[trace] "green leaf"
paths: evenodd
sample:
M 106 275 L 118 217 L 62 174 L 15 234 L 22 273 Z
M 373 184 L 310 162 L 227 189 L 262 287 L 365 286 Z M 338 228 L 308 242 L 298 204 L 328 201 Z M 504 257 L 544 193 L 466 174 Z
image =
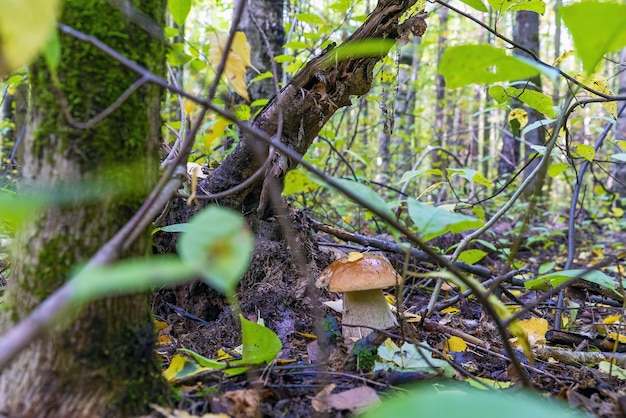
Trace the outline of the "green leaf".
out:
M 52 32 L 55 30 L 56 16 L 60 4 L 59 0 L 0 0 L 0 76 L 5 74 L 32 61 L 49 40 Z
M 242 359 L 228 362 L 228 365 L 234 366 L 239 365 L 257 365 L 271 362 L 278 354 L 282 347 L 281 341 L 275 333 L 269 329 L 259 324 L 248 320 L 239 314 L 242 328 Z M 193 351 L 185 349 L 178 350 L 192 356 L 200 366 L 212 369 L 222 369 L 227 366 L 227 363 L 209 359 Z M 236 367 L 222 370 L 225 374 L 232 376 L 241 374 L 248 370 L 249 367 Z
M 443 418 L 462 417 L 466 418 L 485 417 L 519 418 L 538 417 L 563 418 L 582 418 L 586 416 L 583 412 L 569 407 L 566 403 L 545 398 L 533 392 L 518 392 L 511 393 L 495 390 L 486 391 L 470 388 L 465 384 L 443 382 L 441 383 L 427 383 L 416 385 L 407 393 L 402 396 L 388 397 L 379 407 L 368 410 L 360 418 Z
M 321 25 L 325 23 L 323 18 L 316 14 L 308 13 L 296 13 L 295 15 L 297 19 L 301 21 L 302 22 L 308 23 L 314 25 Z
M 475 183 L 487 187 L 491 187 L 492 183 L 483 175 L 476 170 L 468 169 L 462 168 L 464 169 L 456 169 L 448 168 L 447 170 L 448 172 L 466 179 L 472 183 Z
M 72 278 L 70 284 L 73 302 L 81 303 L 108 296 L 115 295 L 150 291 L 157 287 L 170 285 L 192 279 L 194 277 L 195 271 L 187 266 L 174 256 L 153 256 L 149 258 L 125 260 L 111 265 L 92 267 L 87 267 Z
M 510 99 L 510 97 L 502 86 L 498 85 L 494 85 L 488 89 L 488 93 L 498 104 L 502 104 L 508 102 Z
M 570 269 L 539 276 L 535 279 L 526 281 L 523 286 L 530 290 L 549 290 L 549 289 L 557 286 L 566 281 L 581 275 L 586 270 L 580 269 Z M 600 271 L 591 271 L 582 276 L 581 279 L 594 283 L 611 290 L 621 297 L 621 292 L 619 291 L 613 278 Z
M 617 154 L 612 154 L 611 157 L 614 160 L 621 162 L 626 162 L 626 153 L 615 153 Z
M 178 245 L 178 251 L 183 262 L 190 268 L 201 274 L 209 285 L 228 296 L 233 295 L 239 281 L 248 268 L 253 248 L 253 239 L 249 228 L 242 217 L 236 212 L 215 206 L 210 206 L 193 217 L 189 223 L 188 230 L 181 235 Z
M 377 193 L 367 186 L 361 183 L 349 180 L 343 179 L 334 179 L 339 183 L 346 188 L 352 191 L 361 197 L 369 203 L 371 207 L 375 208 L 381 212 L 385 213 L 389 216 L 393 217 L 395 216 L 389 206 L 382 197 L 380 197 Z
M 189 229 L 189 223 L 182 223 L 180 224 L 176 224 L 168 225 L 163 227 L 155 228 L 155 232 L 160 231 L 172 233 L 185 232 Z
M 43 48 L 42 54 L 50 71 L 54 73 L 58 67 L 61 59 L 61 47 L 60 40 L 58 34 L 58 32 L 55 27 L 51 32 L 50 36 L 47 41 Z
M 565 24 L 569 29 L 573 39 L 575 48 L 583 63 L 583 67 L 586 73 L 590 74 L 594 73 L 597 65 L 605 53 L 619 50 L 626 45 L 626 5 L 612 2 L 605 2 L 585 1 L 561 8 L 561 15 Z
M 462 251 L 457 260 L 469 264 L 474 264 L 481 260 L 487 253 L 484 251 L 478 249 L 474 249 L 470 250 Z
M 488 12 L 487 8 L 481 0 L 459 0 L 461 1 L 467 5 L 481 12 Z
M 317 190 L 320 186 L 310 178 L 308 174 L 302 170 L 296 169 L 288 172 L 284 180 L 284 184 L 283 195 L 288 196 L 301 193 L 306 193 L 311 192 Z
M 191 7 L 191 0 L 168 0 L 168 7 L 173 18 L 176 24 L 180 26 L 184 25 L 186 19 L 190 11 Z
M 421 203 L 414 199 L 407 199 L 409 216 L 418 230 L 423 236 L 424 241 L 430 240 L 447 232 L 458 233 L 481 227 L 485 222 L 469 216 L 452 212 L 439 208 Z
M 562 173 L 566 171 L 569 166 L 567 163 L 563 162 L 559 163 L 557 163 L 551 164 L 549 168 L 548 169 L 548 175 L 553 178 L 556 177 Z
M 592 146 L 584 144 L 577 144 L 573 147 L 576 154 L 590 162 L 593 162 L 595 155 L 595 150 Z
M 255 364 L 268 363 L 274 359 L 282 348 L 280 340 L 274 332 L 264 326 L 248 320 L 241 315 L 239 315 L 242 327 L 242 341 L 243 347 L 241 360 L 233 362 L 233 364 Z
M 545 13 L 546 3 L 542 0 L 487 0 L 493 9 L 501 13 L 507 13 L 517 11 L 533 11 L 539 14 L 543 15 Z
M 484 84 L 490 84 L 495 82 L 527 79 L 538 74 L 539 70 L 522 59 L 514 56 L 510 56 L 502 49 L 485 44 L 479 45 L 466 45 L 449 47 L 443 54 L 440 66 L 440 72 L 444 77 L 448 88 L 455 88 L 475 83 Z
M 515 97 L 530 107 L 551 118 L 554 117 L 554 112 L 553 101 L 551 97 L 543 93 L 527 89 L 521 89 L 513 87 L 506 88 L 506 93 L 511 97 Z

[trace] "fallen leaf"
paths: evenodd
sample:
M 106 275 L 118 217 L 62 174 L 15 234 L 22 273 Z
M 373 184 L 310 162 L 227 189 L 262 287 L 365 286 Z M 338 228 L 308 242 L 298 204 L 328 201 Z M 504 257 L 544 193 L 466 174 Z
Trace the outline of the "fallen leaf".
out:
M 450 352 L 448 351 L 457 352 L 462 352 L 467 350 L 467 345 L 463 339 L 459 337 L 455 336 L 451 336 L 449 339 L 444 342 L 444 352 Z
M 322 413 L 326 413 L 330 412 L 331 408 L 328 404 L 327 399 L 336 386 L 336 384 L 330 384 L 326 386 L 319 392 L 316 395 L 311 401 L 312 406 L 315 411 Z
M 375 390 L 368 386 L 360 386 L 335 394 L 331 394 L 327 396 L 326 403 L 331 407 L 338 410 L 348 410 L 355 413 L 358 413 L 366 408 L 379 404 L 381 402 L 379 397 Z

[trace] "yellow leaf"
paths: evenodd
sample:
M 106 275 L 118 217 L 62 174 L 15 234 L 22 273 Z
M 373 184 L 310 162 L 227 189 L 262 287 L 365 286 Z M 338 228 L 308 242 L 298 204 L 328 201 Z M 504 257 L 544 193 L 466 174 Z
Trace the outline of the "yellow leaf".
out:
M 620 323 L 622 320 L 622 315 L 612 315 L 607 317 L 603 320 L 603 323 L 606 325 L 611 325 Z
M 564 60 L 570 56 L 574 56 L 576 51 L 570 50 L 564 53 L 559 57 L 556 59 L 553 65 L 553 66 L 558 67 Z
M 196 102 L 190 99 L 186 98 L 183 101 L 183 107 L 186 115 L 190 115 L 192 113 L 196 106 Z
M 509 114 L 508 118 L 509 124 L 512 120 L 516 120 L 519 124 L 519 129 L 523 128 L 527 125 L 528 121 L 528 115 L 526 111 L 522 109 L 518 108 L 514 109 L 513 108 Z
M 395 306 L 396 304 L 396 299 L 393 295 L 386 293 L 385 292 L 384 296 L 387 303 L 388 304 L 392 306 Z
M 448 340 L 444 342 L 444 352 L 452 351 L 453 352 L 462 352 L 467 350 L 467 345 L 463 339 L 456 336 L 451 336 Z
M 626 343 L 626 335 L 615 333 L 617 332 L 611 332 L 607 334 L 610 338 L 621 343 Z
M 545 335 L 548 329 L 548 321 L 542 318 L 533 317 L 526 320 L 522 320 L 518 321 L 518 325 L 522 331 L 526 335 L 528 342 L 531 346 L 536 346 L 545 343 Z M 520 335 L 514 334 L 518 337 Z
M 297 334 L 303 337 L 312 339 L 316 339 L 318 338 L 317 335 L 309 333 L 297 332 Z
M 584 73 L 580 73 L 575 76 L 577 81 L 586 86 L 594 90 L 606 95 L 611 95 L 615 94 L 608 88 L 608 83 L 606 78 L 596 74 L 589 75 Z M 602 102 L 602 106 L 604 107 L 606 111 L 610 113 L 613 117 L 617 118 L 617 102 L 613 101 L 611 102 Z M 599 97 L 592 93 L 591 94 L 592 97 Z
M 163 376 L 170 382 L 176 379 L 176 375 L 183 370 L 184 366 L 188 359 L 180 354 L 176 354 L 172 359 L 168 368 L 163 372 Z
M 454 315 L 460 312 L 460 309 L 455 307 L 449 307 L 442 310 L 440 311 L 443 313 L 449 313 L 453 315 Z
M 513 383 L 509 381 L 503 382 L 505 381 L 497 381 L 490 379 L 485 378 L 476 376 L 476 377 L 466 379 L 467 382 L 472 386 L 478 389 L 487 390 L 484 385 L 485 385 L 494 389 L 504 389 L 509 388 Z M 477 380 L 483 384 L 476 382 Z
M 241 32 L 236 32 L 229 52 L 224 70 L 225 75 L 228 82 L 238 94 L 247 100 L 249 100 L 245 78 L 246 68 L 251 66 L 250 57 L 250 48 L 245 33 Z M 227 34 L 213 34 L 209 36 L 210 49 L 209 59 L 212 66 L 216 69 L 221 62 L 228 36 Z
M 203 150 L 206 151 L 213 146 L 216 140 L 224 135 L 226 128 L 230 125 L 231 121 L 222 117 L 218 117 L 214 123 L 209 129 L 202 137 L 203 146 Z
M 51 36 L 55 27 L 56 15 L 58 8 L 59 0 L 0 0 L 0 76 L 32 61 Z
M 348 255 L 348 261 L 353 262 L 361 259 L 365 256 L 362 253 L 358 252 L 350 252 Z

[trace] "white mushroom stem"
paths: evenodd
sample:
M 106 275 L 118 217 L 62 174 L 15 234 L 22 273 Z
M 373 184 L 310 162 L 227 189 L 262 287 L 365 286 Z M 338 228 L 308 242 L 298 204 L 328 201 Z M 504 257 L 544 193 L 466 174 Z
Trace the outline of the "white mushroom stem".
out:
M 342 324 L 367 326 L 371 328 L 367 328 L 356 326 L 342 326 L 342 333 L 345 338 L 354 338 L 359 339 L 364 337 L 372 332 L 372 328 L 385 329 L 392 327 L 398 324 L 396 319 L 385 299 L 381 289 L 374 289 L 370 290 L 354 291 L 344 293 Z

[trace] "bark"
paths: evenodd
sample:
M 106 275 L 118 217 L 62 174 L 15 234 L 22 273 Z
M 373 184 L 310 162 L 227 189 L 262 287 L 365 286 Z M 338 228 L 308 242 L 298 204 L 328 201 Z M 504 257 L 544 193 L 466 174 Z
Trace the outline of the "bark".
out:
M 431 145 L 435 147 L 445 147 L 444 135 L 445 127 L 445 123 L 446 97 L 445 80 L 442 74 L 438 73 L 436 78 L 435 87 L 435 116 L 434 121 L 435 133 L 433 141 Z M 448 9 L 442 6 L 439 10 L 440 31 L 438 39 L 437 62 L 440 63 L 444 51 L 447 38 Z M 432 168 L 445 170 L 445 166 L 443 162 L 441 152 L 436 151 L 431 153 L 432 157 Z
M 388 48 L 382 48 L 371 57 L 355 57 L 337 60 L 334 49 L 329 47 L 320 55 L 309 62 L 278 95 L 271 100 L 253 122 L 255 127 L 273 136 L 280 134 L 280 140 L 301 154 L 305 153 L 322 127 L 338 109 L 351 104 L 350 96 L 363 96 L 369 91 L 373 78 L 373 69 L 377 62 L 388 53 Z M 399 25 L 399 17 L 414 4 L 414 0 L 381 0 L 366 22 L 349 37 L 342 47 L 351 43 L 374 38 L 396 39 L 407 36 L 412 32 L 421 36 L 425 30 L 426 25 L 423 19 L 416 16 Z M 215 193 L 229 189 L 251 176 L 262 164 L 268 154 L 268 148 L 249 135 L 243 135 L 236 148 L 211 175 L 200 183 L 201 188 L 210 193 Z M 220 204 L 248 211 L 257 207 L 262 212 L 266 198 L 262 196 L 262 184 L 269 184 L 272 178 L 279 179 L 296 164 L 278 155 L 273 155 L 273 162 L 266 172 L 266 177 L 246 189 L 221 201 Z M 280 118 L 283 122 L 281 133 L 277 132 Z
M 622 208 L 626 208 L 626 163 L 622 162 L 614 162 L 611 166 L 611 177 L 609 183 L 609 187 L 611 192 L 619 194 L 618 205 Z M 615 138 L 618 141 L 626 141 L 626 111 L 623 111 L 617 120 Z M 621 70 L 619 77 L 619 95 L 626 95 L 626 72 Z M 626 49 L 623 49 L 621 55 L 621 61 L 622 63 L 626 62 Z M 626 150 L 614 147 L 613 152 L 616 153 L 626 152 Z
M 88 201 L 45 208 L 17 234 L 12 254 L 10 282 L 4 294 L 2 326 L 5 330 L 25 316 L 68 277 L 71 267 L 87 259 L 124 224 L 143 200 L 147 186 L 154 183 L 157 171 L 161 92 L 158 88 L 144 86 L 107 118 L 90 129 L 76 129 L 68 124 L 63 114 L 59 91 L 52 87 L 51 74 L 42 59 L 28 68 L 31 87 L 30 108 L 25 139 L 25 163 L 21 188 L 34 187 L 52 188 L 78 181 L 83 183 L 79 187 L 98 187 L 88 181 L 106 171 L 118 194 L 102 195 L 98 202 Z M 154 351 L 154 332 L 149 305 L 149 295 L 138 294 L 106 299 L 89 305 L 50 331 L 47 336 L 31 344 L 0 376 L 0 412 L 9 416 L 32 417 L 117 417 L 144 413 L 149 402 L 165 402 L 166 389 Z M 66 36 L 61 36 L 62 59 L 58 70 L 60 89 L 70 104 L 69 109 L 76 120 L 87 121 L 115 101 L 125 89 L 136 81 L 136 75 L 91 46 Z M 139 62 L 157 74 L 164 74 L 165 49 L 162 41 L 153 38 L 141 27 L 131 22 L 110 3 L 97 0 L 66 0 L 60 21 L 97 37 L 134 61 Z M 164 18 L 164 1 L 134 1 L 133 5 L 162 26 Z M 147 233 L 126 255 L 147 253 L 149 242 Z
M 537 54 L 539 50 L 539 15 L 533 12 L 521 11 L 516 14 L 513 38 L 515 42 L 530 49 Z M 506 129 L 504 134 L 499 165 L 499 175 L 509 174 L 516 170 L 522 156 L 521 137 Z M 523 155 L 527 157 L 534 152 L 529 145 L 543 145 L 545 138 L 543 129 L 535 129 L 524 134 L 524 144 Z M 519 101 L 515 99 L 511 101 L 511 107 L 524 109 L 528 114 L 528 125 L 542 119 L 542 115 L 532 108 L 525 106 Z M 541 91 L 541 80 L 539 76 L 530 79 L 525 83 L 518 83 L 517 87 Z M 524 176 L 528 176 L 539 162 L 537 160 L 528 165 L 524 172 Z M 529 58 L 527 54 L 516 49 L 514 54 Z M 536 179 L 528 189 L 532 194 Z M 542 175 L 536 178 L 543 178 Z

